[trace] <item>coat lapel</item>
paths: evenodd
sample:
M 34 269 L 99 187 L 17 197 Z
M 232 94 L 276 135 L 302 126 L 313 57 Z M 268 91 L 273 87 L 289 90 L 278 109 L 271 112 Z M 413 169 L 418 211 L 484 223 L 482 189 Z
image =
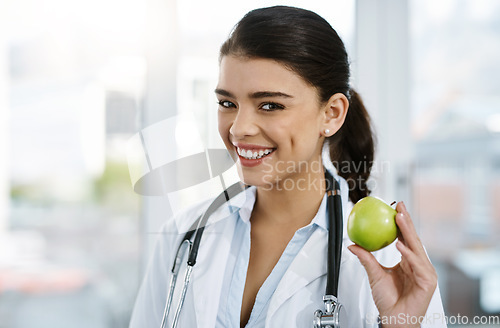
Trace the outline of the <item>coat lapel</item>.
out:
M 271 317 L 282 304 L 303 288 L 315 280 L 327 274 L 327 232 L 323 229 L 316 229 L 304 246 L 295 258 L 281 280 L 272 298 L 268 311 L 267 316 Z M 342 254 L 341 265 L 346 261 L 345 250 L 345 242 L 342 248 Z
M 222 288 L 223 280 L 232 239 L 227 237 L 233 235 L 235 224 L 235 213 L 230 217 L 207 226 L 202 238 L 198 254 L 198 261 L 193 269 L 192 280 L 192 284 L 194 299 L 194 310 L 197 321 L 197 327 L 214 327 L 216 323 L 216 319 L 218 311 L 220 295 Z
M 255 188 L 249 188 L 229 201 L 228 206 L 222 206 L 215 212 L 211 216 L 209 222 L 206 227 L 201 241 L 196 264 L 193 269 L 191 280 L 194 308 L 194 314 L 196 317 L 197 327 L 215 327 L 225 272 L 235 227 L 239 215 L 250 215 L 255 199 Z

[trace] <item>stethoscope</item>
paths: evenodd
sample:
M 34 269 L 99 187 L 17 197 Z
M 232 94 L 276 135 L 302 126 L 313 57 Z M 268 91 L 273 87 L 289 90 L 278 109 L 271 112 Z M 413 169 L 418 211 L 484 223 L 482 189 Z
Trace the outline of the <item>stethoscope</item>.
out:
M 344 309 L 337 299 L 341 258 L 343 228 L 342 209 L 339 182 L 325 169 L 325 178 L 327 194 L 327 208 L 329 216 L 328 244 L 327 253 L 327 279 L 326 290 L 323 300 L 325 307 L 325 311 L 318 310 L 314 312 L 313 328 L 339 328 L 345 324 L 346 315 Z M 171 271 L 172 274 L 162 320 L 161 328 L 165 328 L 166 322 L 170 312 L 177 279 L 181 262 L 188 251 L 187 267 L 179 300 L 172 323 L 171 328 L 176 328 L 189 284 L 193 268 L 196 263 L 197 256 L 204 228 L 210 216 L 222 205 L 248 187 L 239 182 L 232 185 L 219 195 L 215 199 L 200 218 L 198 218 L 183 238 L 179 245 Z

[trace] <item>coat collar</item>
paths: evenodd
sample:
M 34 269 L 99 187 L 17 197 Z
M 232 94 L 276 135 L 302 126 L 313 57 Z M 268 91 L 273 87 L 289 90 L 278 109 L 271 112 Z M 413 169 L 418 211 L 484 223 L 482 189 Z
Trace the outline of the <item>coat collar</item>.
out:
M 230 200 L 226 205 L 222 206 L 212 214 L 206 227 L 202 238 L 199 250 L 197 263 L 193 270 L 192 279 L 192 284 L 194 299 L 195 314 L 198 327 L 215 327 L 219 308 L 220 296 L 224 281 L 223 281 L 236 223 L 239 215 L 246 215 L 250 216 L 255 200 L 255 187 L 250 187 Z
M 227 206 L 221 206 L 211 217 L 202 240 L 203 245 L 199 251 L 199 260 L 193 271 L 192 284 L 194 297 L 195 313 L 199 327 L 215 327 L 224 275 L 231 245 L 232 238 L 220 238 L 224 236 L 233 236 L 237 219 L 249 220 L 256 198 L 256 187 L 250 187 L 232 199 Z M 317 279 L 326 275 L 326 261 L 310 259 L 326 259 L 327 255 L 326 203 L 325 198 L 317 214 L 311 223 L 319 225 L 320 229 L 316 229 L 304 246 L 293 261 L 281 280 L 271 300 L 267 315 L 272 316 L 281 305 L 298 291 Z M 343 249 L 342 263 L 346 260 L 345 252 L 346 246 L 351 243 L 346 234 L 347 218 L 352 206 L 348 199 L 348 186 L 345 180 L 332 172 L 335 178 L 339 180 L 341 190 L 344 226 Z
M 313 281 L 326 275 L 327 271 L 327 250 L 328 230 L 325 228 L 321 229 L 316 229 L 303 247 L 299 252 L 282 278 L 272 298 L 268 311 L 267 316 L 271 317 L 285 301 L 292 297 L 297 292 L 309 284 Z M 353 204 L 349 201 L 348 194 L 348 184 L 341 176 L 333 175 L 340 183 L 343 214 L 343 239 L 341 265 L 347 260 L 349 254 L 346 247 L 352 243 L 347 235 L 347 219 Z M 321 206 L 315 218 L 319 225 L 326 226 L 327 222 L 326 213 L 326 207 Z M 323 203 L 325 203 L 326 197 Z

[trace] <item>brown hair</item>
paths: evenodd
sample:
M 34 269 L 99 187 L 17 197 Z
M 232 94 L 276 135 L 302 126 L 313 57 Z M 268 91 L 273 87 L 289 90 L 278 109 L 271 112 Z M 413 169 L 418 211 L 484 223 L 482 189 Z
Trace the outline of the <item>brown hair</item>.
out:
M 336 32 L 326 20 L 311 11 L 287 6 L 275 6 L 251 11 L 244 16 L 235 27 L 230 36 L 220 48 L 220 58 L 229 55 L 271 59 L 281 63 L 299 75 L 318 90 L 320 100 L 324 102 L 336 93 L 343 93 L 349 100 L 349 109 L 344 124 L 337 133 L 328 138 L 331 160 L 339 175 L 346 179 L 349 185 L 349 196 L 352 202 L 356 202 L 370 193 L 367 183 L 374 157 L 374 139 L 369 116 L 360 97 L 349 85 L 350 72 L 348 57 L 344 44 Z

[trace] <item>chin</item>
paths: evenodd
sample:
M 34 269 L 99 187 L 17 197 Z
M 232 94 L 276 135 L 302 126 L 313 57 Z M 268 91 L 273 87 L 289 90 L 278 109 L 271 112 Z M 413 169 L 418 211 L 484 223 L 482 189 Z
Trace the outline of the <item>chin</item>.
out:
M 240 179 L 244 184 L 253 186 L 258 187 L 265 187 L 270 188 L 274 183 L 274 175 L 267 172 L 265 172 L 261 169 L 253 168 L 248 168 L 243 166 L 237 161 L 237 167 L 238 175 Z

